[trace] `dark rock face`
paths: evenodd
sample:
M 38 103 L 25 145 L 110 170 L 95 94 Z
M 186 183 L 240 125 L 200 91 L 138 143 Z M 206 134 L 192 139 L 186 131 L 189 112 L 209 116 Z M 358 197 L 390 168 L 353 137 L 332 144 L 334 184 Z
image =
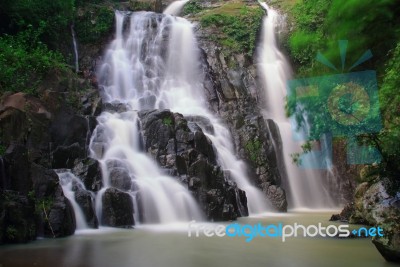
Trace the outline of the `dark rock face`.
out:
M 102 222 L 102 224 L 114 227 L 130 227 L 134 225 L 134 220 L 133 213 L 134 211 L 132 199 L 130 195 L 115 188 L 108 188 L 105 192 L 103 196 Z
M 209 38 L 215 29 L 211 28 L 198 28 L 196 34 L 198 38 L 200 46 L 203 52 L 201 59 L 204 71 L 206 72 L 204 86 L 206 94 L 210 107 L 214 112 L 218 113 L 228 127 L 232 135 L 235 148 L 238 156 L 247 163 L 249 167 L 247 172 L 254 185 L 258 186 L 265 194 L 275 208 L 280 211 L 286 211 L 287 207 L 287 203 L 285 193 L 281 186 L 281 175 L 278 168 L 278 162 L 268 125 L 262 115 L 257 103 L 260 98 L 258 90 L 259 86 L 256 80 L 256 69 L 250 57 L 244 54 L 239 53 L 226 55 L 223 48 Z
M 152 110 L 139 112 L 144 143 L 144 148 L 159 164 L 164 169 L 166 173 L 176 177 L 182 182 L 187 184 L 189 190 L 191 190 L 209 220 L 233 220 L 240 216 L 248 216 L 246 193 L 239 189 L 229 176 L 229 173 L 224 173 L 217 164 L 214 149 L 211 142 L 204 134 L 193 118 L 186 119 L 180 114 L 171 112 L 167 110 Z M 195 120 L 199 121 L 199 117 Z
M 0 191 L 0 244 L 7 243 L 24 243 L 36 239 L 36 228 L 35 219 L 32 215 L 35 210 L 34 203 L 25 196 L 20 195 L 15 191 Z
M 59 183 L 59 178 L 52 168 L 73 168 L 80 162 L 80 166 L 74 169 L 95 189 L 101 177 L 100 171 L 96 163 L 87 159 L 87 145 L 91 132 L 94 128 L 93 117 L 96 113 L 101 101 L 94 101 L 101 98 L 92 91 L 81 94 L 87 103 L 81 110 L 72 107 L 71 96 L 66 90 L 70 87 L 79 86 L 79 84 L 64 85 L 54 77 L 53 82 L 49 83 L 53 90 L 44 90 L 39 98 L 20 93 L 3 95 L 0 101 L 0 145 L 7 149 L 1 158 L 0 171 L 1 175 L 0 184 L 1 196 L 10 195 L 1 202 L 0 209 L 0 222 L 1 226 L 0 243 L 19 243 L 34 239 L 37 235 L 47 237 L 60 237 L 73 234 L 75 230 L 75 220 L 72 206 L 64 196 Z M 77 193 L 81 205 L 85 208 L 88 204 L 87 194 Z M 93 214 L 88 216 L 89 225 L 97 226 L 97 222 Z

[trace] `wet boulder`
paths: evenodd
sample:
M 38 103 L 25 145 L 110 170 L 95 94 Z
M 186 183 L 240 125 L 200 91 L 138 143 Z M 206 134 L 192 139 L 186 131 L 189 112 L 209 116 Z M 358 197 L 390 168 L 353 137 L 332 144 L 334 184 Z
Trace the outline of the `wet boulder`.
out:
M 132 198 L 129 194 L 121 191 L 115 188 L 109 188 L 104 192 L 103 199 L 102 216 L 101 220 L 104 225 L 115 227 L 130 227 L 135 224 L 133 215 L 134 211 Z

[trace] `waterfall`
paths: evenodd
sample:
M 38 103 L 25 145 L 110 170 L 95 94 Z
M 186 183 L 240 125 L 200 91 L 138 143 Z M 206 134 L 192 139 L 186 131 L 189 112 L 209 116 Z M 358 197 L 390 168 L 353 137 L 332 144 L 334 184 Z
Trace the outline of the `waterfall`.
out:
M 169 109 L 173 112 L 178 112 L 191 119 L 201 118 L 198 123 L 213 144 L 220 164 L 225 171 L 229 172 L 240 188 L 246 191 L 248 200 L 249 211 L 253 214 L 267 211 L 269 206 L 263 193 L 250 184 L 245 171 L 245 164 L 235 157 L 229 130 L 208 110 L 203 88 L 204 74 L 201 69 L 200 56 L 197 43 L 193 33 L 193 24 L 182 18 L 155 14 L 150 12 L 136 12 L 131 15 L 128 32 L 124 32 L 123 26 L 127 15 L 116 11 L 116 38 L 112 43 L 105 56 L 104 62 L 99 71 L 99 81 L 103 88 L 103 97 L 106 102 L 124 103 L 128 107 L 128 111 L 120 113 L 112 113 L 105 112 L 98 118 L 99 124 L 95 132 L 101 130 L 107 137 L 104 155 L 96 154 L 94 146 L 92 150 L 92 156 L 101 162 L 104 172 L 104 187 L 110 186 L 108 175 L 107 163 L 111 160 L 117 160 L 127 167 L 138 186 L 143 191 L 142 195 L 154 204 L 145 207 L 147 215 L 150 209 L 154 209 L 154 217 L 165 217 L 161 222 L 179 219 L 190 219 L 187 215 L 188 210 L 192 212 L 189 216 L 194 217 L 193 211 L 198 211 L 194 201 L 188 192 L 172 178 L 161 174 L 156 165 L 148 156 L 139 150 L 139 135 L 137 110 L 150 109 Z M 178 192 L 180 196 L 179 200 L 171 197 Z M 190 209 L 183 209 L 189 205 Z M 206 125 L 200 122 L 207 121 Z M 183 199 L 187 204 L 182 204 Z
M 85 217 L 81 208 L 77 202 L 75 198 L 75 192 L 74 187 L 79 187 L 85 190 L 86 190 L 84 185 L 81 180 L 69 171 L 60 171 L 62 172 L 57 172 L 58 175 L 60 180 L 60 184 L 62 188 L 64 194 L 70 202 L 73 208 L 75 216 L 76 224 L 76 228 L 77 230 L 88 229 L 88 225 L 87 225 Z
M 163 14 L 171 15 L 176 16 L 180 13 L 184 6 L 189 0 L 177 0 L 179 1 L 175 1 L 168 5 L 168 6 L 163 12 Z
M 116 11 L 116 37 L 105 54 L 104 61 L 99 71 L 100 84 L 104 90 L 104 101 L 111 103 L 123 103 L 126 111 L 113 113 L 103 112 L 98 118 L 98 125 L 93 134 L 90 146 L 91 156 L 100 162 L 103 172 L 103 183 L 104 187 L 98 194 L 96 201 L 96 211 L 99 219 L 101 218 L 102 200 L 102 194 L 111 186 L 110 173 L 116 167 L 128 173 L 132 183 L 131 187 L 126 190 L 132 197 L 135 209 L 135 219 L 138 219 L 138 201 L 145 212 L 144 223 L 169 223 L 202 219 L 202 215 L 194 199 L 189 191 L 175 179 L 164 174 L 159 168 L 152 158 L 142 151 L 140 146 L 141 136 L 139 127 L 140 121 L 137 112 L 143 109 L 149 109 L 153 95 L 160 91 L 161 77 L 165 67 L 161 55 L 165 50 L 168 43 L 166 37 L 167 32 L 171 26 L 171 19 L 148 12 L 136 12 L 129 17 L 128 14 Z M 100 136 L 103 136 L 104 152 L 100 153 L 94 148 Z M 130 18 L 129 32 L 125 34 L 123 27 L 124 23 L 127 18 Z
M 290 65 L 284 55 L 279 49 L 276 39 L 276 30 L 279 25 L 281 19 L 278 13 L 264 2 L 260 2 L 261 6 L 267 11 L 267 15 L 264 19 L 261 39 L 261 43 L 258 53 L 258 70 L 260 78 L 264 88 L 265 106 L 265 117 L 274 120 L 279 129 L 282 141 L 282 152 L 285 170 L 281 170 L 282 173 L 286 173 L 288 187 L 290 194 L 288 194 L 289 207 L 294 208 L 309 208 L 318 209 L 335 207 L 335 203 L 328 189 L 327 177 L 322 170 L 304 169 L 300 168 L 292 162 L 291 154 L 301 152 L 301 141 L 296 141 L 293 134 L 292 125 L 295 121 L 294 118 L 287 118 L 285 110 L 286 86 L 286 82 L 291 78 L 292 72 Z M 306 140 L 305 133 L 296 132 L 297 139 Z M 317 160 L 309 157 L 310 161 Z M 299 138 L 302 134 L 304 138 Z
M 74 25 L 72 23 L 71 27 L 71 31 L 73 43 L 74 52 L 75 66 L 75 72 L 79 72 L 79 64 L 78 51 L 76 38 L 76 34 L 74 29 Z

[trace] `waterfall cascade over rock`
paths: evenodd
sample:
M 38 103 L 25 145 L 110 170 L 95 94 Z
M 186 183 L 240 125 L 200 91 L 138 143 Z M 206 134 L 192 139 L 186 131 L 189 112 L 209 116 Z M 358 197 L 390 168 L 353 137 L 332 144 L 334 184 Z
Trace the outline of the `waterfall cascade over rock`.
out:
M 155 161 L 145 152 L 141 127 L 140 111 L 169 109 L 173 112 L 183 114 L 194 132 L 200 130 L 212 142 L 218 163 L 224 171 L 224 176 L 228 176 L 236 182 L 239 188 L 246 192 L 248 208 L 251 214 L 264 212 L 269 209 L 268 201 L 260 190 L 251 185 L 247 176 L 245 164 L 235 156 L 229 130 L 208 109 L 203 90 L 204 72 L 201 68 L 197 43 L 193 33 L 192 24 L 183 18 L 146 12 L 125 13 L 116 11 L 116 37 L 110 45 L 104 57 L 103 63 L 98 71 L 99 83 L 102 89 L 103 100 L 108 108 L 98 118 L 98 125 L 92 136 L 90 144 L 91 156 L 100 162 L 103 176 L 103 187 L 96 195 L 96 214 L 103 223 L 106 217 L 104 213 L 108 209 L 104 203 L 109 197 L 117 199 L 128 194 L 134 205 L 127 208 L 128 212 L 133 212 L 135 222 L 154 223 L 166 223 L 193 220 L 201 220 L 202 215 L 196 201 L 186 187 L 159 167 Z M 247 215 L 247 207 L 240 205 L 242 197 L 236 189 L 234 194 L 238 204 L 238 214 Z M 165 126 L 173 123 L 168 119 L 162 119 Z M 116 190 L 120 196 L 115 196 Z
M 313 209 L 334 208 L 336 204 L 328 188 L 328 177 L 324 171 L 307 168 L 301 168 L 292 162 L 291 154 L 302 152 L 302 142 L 294 140 L 294 135 L 304 135 L 301 139 L 306 140 L 305 133 L 297 132 L 293 132 L 292 125 L 296 121 L 292 118 L 287 118 L 285 110 L 286 86 L 287 81 L 291 79 L 292 71 L 288 62 L 284 55 L 279 49 L 276 38 L 276 29 L 283 20 L 278 13 L 264 2 L 260 2 L 261 6 L 267 11 L 267 15 L 264 19 L 261 39 L 261 43 L 258 53 L 258 69 L 262 84 L 264 88 L 265 108 L 265 117 L 274 121 L 278 126 L 282 143 L 282 150 L 276 153 L 280 153 L 280 157 L 283 163 L 281 166 L 281 172 L 285 174 L 288 194 L 289 208 L 309 208 Z

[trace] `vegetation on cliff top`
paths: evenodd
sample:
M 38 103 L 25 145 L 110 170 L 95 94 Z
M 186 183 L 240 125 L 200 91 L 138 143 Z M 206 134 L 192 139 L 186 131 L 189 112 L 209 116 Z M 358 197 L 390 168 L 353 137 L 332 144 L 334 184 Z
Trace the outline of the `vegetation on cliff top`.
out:
M 210 38 L 214 38 L 228 53 L 234 53 L 243 52 L 251 56 L 255 50 L 257 35 L 261 27 L 262 19 L 264 15 L 264 12 L 260 6 L 248 6 L 241 2 L 229 2 L 217 8 L 206 10 L 197 15 L 200 17 L 200 22 L 203 27 L 213 27 L 217 30 L 217 34 L 214 36 L 210 36 Z

